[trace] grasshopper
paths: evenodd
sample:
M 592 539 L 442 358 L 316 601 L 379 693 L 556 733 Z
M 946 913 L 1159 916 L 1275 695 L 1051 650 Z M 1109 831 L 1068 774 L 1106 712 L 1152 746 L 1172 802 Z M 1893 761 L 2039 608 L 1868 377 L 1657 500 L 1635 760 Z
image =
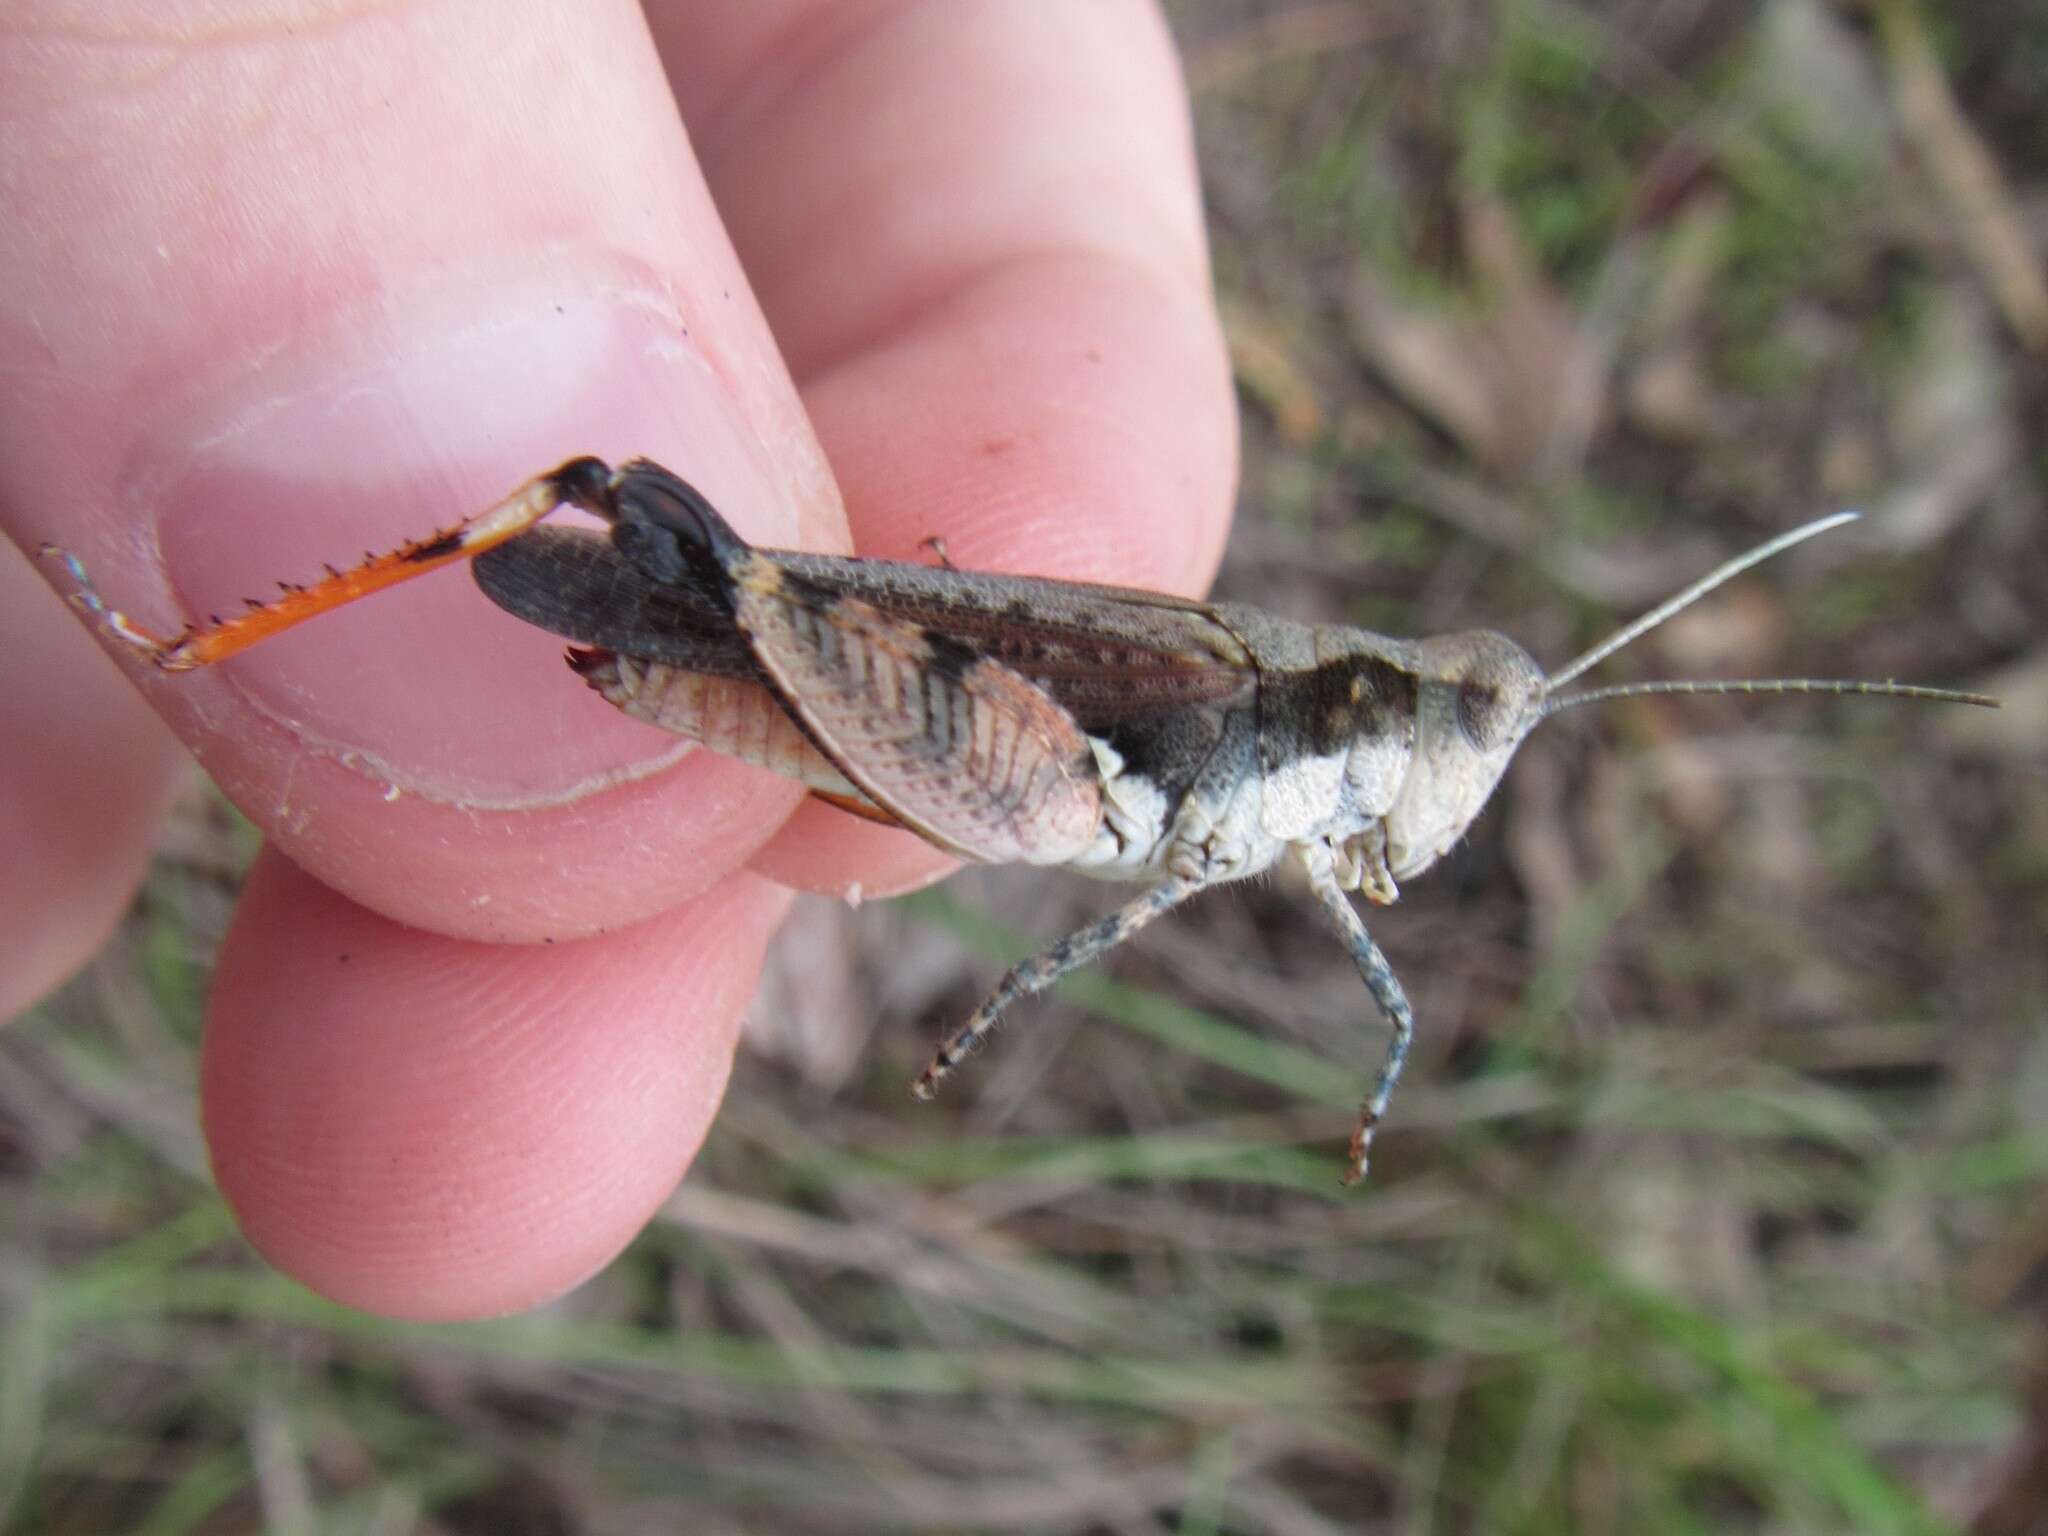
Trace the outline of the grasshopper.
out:
M 591 688 L 629 715 L 796 780 L 838 808 L 910 831 L 964 861 L 1066 866 L 1099 878 L 1144 884 L 1140 896 L 1012 969 L 968 1020 L 944 1039 L 912 1090 L 925 1099 L 1014 1003 L 1097 958 L 1200 890 L 1263 872 L 1291 851 L 1392 1033 L 1350 1139 L 1343 1181 L 1357 1183 L 1414 1040 L 1414 1011 L 1348 894 L 1386 905 L 1466 834 L 1522 741 L 1545 718 L 1586 703 L 1654 693 L 1855 694 L 1995 706 L 1986 696 L 1896 683 L 1805 679 L 1647 682 L 1565 693 L 1565 685 L 1740 572 L 1856 516 L 1842 512 L 1795 529 L 1730 560 L 1549 676 L 1510 638 L 1480 630 L 1406 641 L 1347 626 L 1303 626 L 1244 604 L 1202 602 L 1131 589 L 750 547 L 695 488 L 655 462 L 576 459 L 529 481 L 496 506 L 437 535 L 164 641 L 101 601 L 76 559 L 56 550 L 79 586 L 73 600 L 114 636 L 168 672 L 201 667 L 355 598 L 461 559 L 501 608 L 574 642 L 566 659 Z M 596 514 L 610 532 L 534 526 L 564 504 Z

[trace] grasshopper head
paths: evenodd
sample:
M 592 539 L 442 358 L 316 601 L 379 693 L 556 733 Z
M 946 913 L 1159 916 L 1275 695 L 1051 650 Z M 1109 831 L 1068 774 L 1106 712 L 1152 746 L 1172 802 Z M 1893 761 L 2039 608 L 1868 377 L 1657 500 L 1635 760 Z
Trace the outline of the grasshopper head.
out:
M 1417 684 L 1414 753 L 1396 799 L 1385 818 L 1387 869 L 1398 882 L 1423 871 L 1443 855 L 1464 833 L 1483 808 L 1518 746 L 1544 714 L 1547 685 L 1544 673 L 1522 648 L 1496 632 L 1470 631 L 1415 642 Z

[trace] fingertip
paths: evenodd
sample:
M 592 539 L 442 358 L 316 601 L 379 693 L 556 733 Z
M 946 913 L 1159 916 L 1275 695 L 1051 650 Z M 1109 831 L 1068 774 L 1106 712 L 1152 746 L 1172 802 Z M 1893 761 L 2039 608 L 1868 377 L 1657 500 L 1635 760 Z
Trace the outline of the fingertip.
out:
M 9 665 L 0 689 L 0 913 L 0 1022 L 10 1018 L 62 983 L 106 941 L 143 878 L 155 827 L 179 777 L 183 760 L 175 741 L 111 663 L 96 650 L 15 546 L 0 539 L 0 652 Z
M 987 272 L 895 334 L 805 383 L 805 399 L 832 458 L 861 551 L 916 559 L 919 541 L 941 534 L 960 564 L 1196 594 L 1205 589 L 1219 562 L 1234 499 L 1237 468 L 1236 402 L 1219 322 L 1203 295 L 1153 269 L 1087 251 L 1037 255 Z
M 958 868 L 958 861 L 910 833 L 865 821 L 814 799 L 805 803 L 749 862 L 751 871 L 780 885 L 853 903 L 903 894 L 938 881 Z
M 402 927 L 353 904 L 267 850 L 252 873 L 217 971 L 202 1062 L 203 1119 L 220 1186 L 252 1244 L 279 1268 L 329 1298 L 385 1315 L 418 1319 L 481 1317 L 535 1306 L 576 1285 L 618 1253 L 666 1197 L 695 1153 L 719 1102 L 766 938 L 787 902 L 771 885 L 742 875 L 709 896 L 632 928 L 573 944 L 503 947 L 457 942 Z
M 455 805 L 382 789 L 351 768 L 298 749 L 291 738 L 250 731 L 235 754 L 210 756 L 207 765 L 235 803 L 260 805 L 276 847 L 328 885 L 397 922 L 459 940 L 520 944 L 579 940 L 645 921 L 717 886 L 745 863 L 803 798 L 802 788 L 761 769 L 677 743 L 677 760 L 655 775 L 598 785 L 564 803 L 526 807 Z

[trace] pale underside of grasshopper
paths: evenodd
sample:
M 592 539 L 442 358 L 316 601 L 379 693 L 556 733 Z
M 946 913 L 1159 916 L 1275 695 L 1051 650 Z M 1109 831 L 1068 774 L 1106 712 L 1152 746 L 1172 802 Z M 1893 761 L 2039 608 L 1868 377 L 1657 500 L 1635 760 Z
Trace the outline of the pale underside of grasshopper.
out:
M 1291 851 L 1393 1033 L 1350 1142 L 1345 1182 L 1357 1181 L 1413 1040 L 1414 1018 L 1403 988 L 1346 894 L 1385 904 L 1465 835 L 1527 733 L 1561 707 L 1640 692 L 1857 693 L 1990 705 L 1984 696 L 1888 683 L 1786 679 L 1729 683 L 1649 683 L 1563 695 L 1561 686 L 1735 574 L 1854 515 L 1823 518 L 1732 560 L 1550 677 L 1512 640 L 1484 630 L 1410 641 L 1343 626 L 1302 626 L 1252 607 L 1047 579 L 751 548 L 693 487 L 653 462 L 578 459 L 528 483 L 494 508 L 444 533 L 164 642 L 103 605 L 71 558 L 80 606 L 166 671 L 203 666 L 356 597 L 465 558 L 481 588 L 505 610 L 576 642 L 567 659 L 592 688 L 629 715 L 799 781 L 840 808 L 907 829 L 965 861 L 1057 865 L 1146 887 L 1134 900 L 1013 969 L 965 1023 L 946 1038 L 914 1087 L 925 1098 L 1014 1002 L 1097 957 L 1201 889 L 1263 872 Z M 611 525 L 605 533 L 532 526 L 562 504 L 585 508 Z

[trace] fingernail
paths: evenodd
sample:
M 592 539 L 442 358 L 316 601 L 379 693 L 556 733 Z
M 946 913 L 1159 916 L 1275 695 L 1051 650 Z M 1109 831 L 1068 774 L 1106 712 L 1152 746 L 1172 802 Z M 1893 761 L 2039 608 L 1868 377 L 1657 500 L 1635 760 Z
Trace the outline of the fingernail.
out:
M 639 292 L 610 270 L 579 284 L 552 271 L 545 282 L 466 284 L 327 329 L 300 348 L 232 376 L 231 388 L 143 446 L 126 484 L 155 505 L 164 572 L 189 617 L 230 614 L 275 593 L 280 580 L 307 584 L 334 567 L 434 531 L 497 500 L 521 481 L 575 455 L 656 457 L 689 476 L 747 536 L 771 545 L 796 543 L 800 510 L 722 379 L 651 284 Z M 579 684 L 560 661 L 563 641 L 496 610 L 460 569 L 448 569 L 333 612 L 223 663 L 230 682 L 305 744 L 398 790 L 470 806 L 516 808 L 557 802 L 667 764 L 683 749 L 676 739 L 624 718 Z

